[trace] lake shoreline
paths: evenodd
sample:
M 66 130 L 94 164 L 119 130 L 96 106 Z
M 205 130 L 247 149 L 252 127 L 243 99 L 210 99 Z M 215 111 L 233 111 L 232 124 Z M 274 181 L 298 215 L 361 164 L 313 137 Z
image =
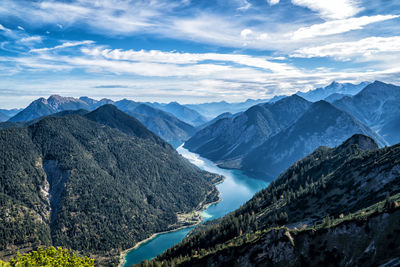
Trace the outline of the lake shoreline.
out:
M 125 259 L 127 254 L 133 250 L 137 249 L 138 248 L 143 244 L 150 241 L 159 235 L 173 232 L 181 230 L 187 228 L 194 227 L 200 224 L 205 220 L 202 216 L 201 219 L 197 222 L 193 224 L 188 225 L 184 225 L 177 228 L 161 232 L 155 233 L 150 236 L 147 238 L 136 243 L 134 247 L 124 250 L 120 253 L 120 259 L 118 267 L 123 267 L 126 261 Z M 219 203 L 222 199 L 221 194 L 216 187 L 216 185 L 217 185 L 224 182 L 225 178 L 225 177 L 220 175 L 222 178 L 217 182 L 213 184 L 213 185 L 218 192 L 218 199 L 215 201 L 202 205 L 200 209 L 195 209 L 191 212 L 202 212 L 212 205 Z

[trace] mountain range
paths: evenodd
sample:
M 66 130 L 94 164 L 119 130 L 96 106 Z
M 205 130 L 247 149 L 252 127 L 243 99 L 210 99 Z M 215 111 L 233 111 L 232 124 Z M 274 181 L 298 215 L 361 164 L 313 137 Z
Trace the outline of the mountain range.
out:
M 373 131 L 351 115 L 343 111 L 338 109 L 326 101 L 321 100 L 312 104 L 310 108 L 294 123 L 285 129 L 269 139 L 259 146 L 248 153 L 243 159 L 240 168 L 257 175 L 271 180 L 275 178 L 283 171 L 296 161 L 307 155 L 320 146 L 334 147 L 340 144 L 354 134 L 359 133 L 373 137 L 382 146 L 386 145 L 386 141 Z
M 346 83 L 339 83 L 334 81 L 327 86 L 322 88 L 318 88 L 311 90 L 307 92 L 297 92 L 296 94 L 300 96 L 309 101 L 314 102 L 326 99 L 327 101 L 333 97 L 337 97 L 341 95 L 345 96 L 346 95 L 354 95 L 358 93 L 367 86 L 370 82 L 362 82 L 358 84 Z
M 102 265 L 115 265 L 119 259 L 119 253 L 154 233 L 171 229 L 193 222 L 189 220 L 193 210 L 200 210 L 205 204 L 218 200 L 218 192 L 213 184 L 220 181 L 221 177 L 202 171 L 182 157 L 168 144 L 146 128 L 136 119 L 120 111 L 113 105 L 104 105 L 89 113 L 85 111 L 64 112 L 41 118 L 27 126 L 21 127 L 11 127 L 0 130 L 0 200 L 2 204 L 0 208 L 0 249 L 2 258 L 18 249 L 26 250 L 40 246 L 52 245 L 65 247 L 91 255 Z M 177 214 L 186 213 L 188 219 L 182 220 Z
M 333 104 L 337 107 L 348 112 L 373 129 L 381 135 L 390 144 L 395 144 L 400 142 L 399 122 L 400 120 L 400 87 L 393 85 L 384 83 L 376 80 L 375 82 L 367 86 L 359 93 L 351 97 L 347 97 L 334 101 Z
M 2 122 L 6 121 L 15 115 L 23 109 L 19 109 L 15 108 L 13 109 L 0 109 L 0 122 Z
M 296 120 L 301 114 L 307 110 L 311 103 L 296 95 L 281 99 L 274 103 L 268 103 L 261 105 L 256 105 L 241 113 L 231 116 L 226 116 L 199 131 L 185 143 L 185 147 L 203 156 L 216 161 L 229 160 L 240 158 L 272 136 L 288 126 Z
M 222 118 L 200 130 L 184 144 L 186 148 L 214 161 L 221 167 L 239 169 L 243 170 L 255 177 L 272 180 L 293 163 L 320 146 L 336 146 L 354 134 L 359 133 L 367 135 L 375 139 L 381 147 L 389 143 L 373 130 L 355 117 L 349 112 L 340 109 L 332 104 L 322 100 L 314 103 L 310 102 L 295 94 L 272 103 L 258 104 L 241 113 Z M 374 87 L 376 83 L 366 87 L 360 94 L 369 88 Z
M 336 148 L 321 147 L 293 165 L 266 188 L 258 193 L 239 209 L 218 220 L 210 222 L 198 228 L 180 243 L 160 255 L 152 262 L 142 264 L 162 264 L 178 266 L 306 266 L 335 265 L 339 266 L 356 265 L 381 266 L 396 266 L 400 261 L 400 241 L 398 237 L 400 213 L 400 178 L 399 174 L 400 162 L 400 145 L 378 149 L 376 142 L 369 137 L 362 135 L 354 135 Z
M 394 266 L 400 264 L 400 241 L 397 237 L 400 232 L 400 143 L 400 87 L 377 81 L 358 85 L 333 83 L 326 87 L 307 92 L 265 100 L 250 100 L 240 103 L 219 102 L 196 105 L 145 103 L 124 99 L 119 101 L 53 96 L 36 100 L 23 110 L 0 111 L 9 121 L 0 123 L 0 258 L 8 258 L 17 251 L 30 251 L 40 246 L 62 246 L 95 258 L 98 265 L 116 266 L 120 253 L 155 233 L 195 224 L 200 221 L 199 213 L 206 205 L 220 199 L 215 184 L 222 181 L 223 177 L 200 170 L 173 149 L 184 141 L 186 148 L 212 160 L 221 167 L 239 169 L 252 176 L 270 181 L 270 185 L 238 209 L 217 220 L 209 221 L 194 229 L 183 241 L 142 266 L 258 266 L 267 265 L 290 266 L 349 265 Z
M 52 95 L 48 99 L 40 98 L 34 101 L 27 107 L 8 120 L 11 122 L 25 122 L 66 110 L 73 110 L 84 109 L 90 111 L 106 104 L 113 104 L 122 110 L 137 118 L 149 129 L 157 134 L 165 140 L 176 146 L 189 138 L 195 131 L 195 127 L 175 117 L 172 113 L 166 112 L 148 104 L 125 99 L 115 102 L 109 99 L 96 100 L 86 97 L 82 97 L 78 99 L 70 97 L 64 97 L 56 95 Z M 181 118 L 185 114 L 197 114 L 196 112 L 178 104 L 174 103 L 168 107 L 172 106 L 176 109 L 169 108 L 171 112 L 175 111 Z M 203 123 L 202 117 L 198 114 L 197 119 L 198 123 Z M 179 105 L 183 111 L 180 113 Z
M 277 100 L 282 97 L 278 96 L 271 99 L 259 99 L 255 100 L 253 99 L 249 99 L 243 102 L 237 102 L 229 103 L 225 101 L 205 103 L 199 104 L 190 104 L 184 105 L 196 111 L 201 114 L 209 120 L 214 118 L 223 113 L 229 112 L 230 113 L 236 113 L 244 111 L 252 106 L 259 104 Z

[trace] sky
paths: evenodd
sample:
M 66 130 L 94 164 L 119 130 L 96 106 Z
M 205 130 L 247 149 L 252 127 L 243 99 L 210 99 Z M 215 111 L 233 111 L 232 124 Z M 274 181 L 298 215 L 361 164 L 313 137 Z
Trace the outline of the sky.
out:
M 0 108 L 24 107 L 35 99 L 55 94 L 66 96 L 120 99 L 125 98 L 141 101 L 196 103 L 219 101 L 237 102 L 249 99 L 264 99 L 283 94 L 287 95 L 327 85 L 332 81 L 357 83 L 377 80 L 400 85 L 400 1 L 396 0 L 194 0 L 63 0 L 0 0 Z

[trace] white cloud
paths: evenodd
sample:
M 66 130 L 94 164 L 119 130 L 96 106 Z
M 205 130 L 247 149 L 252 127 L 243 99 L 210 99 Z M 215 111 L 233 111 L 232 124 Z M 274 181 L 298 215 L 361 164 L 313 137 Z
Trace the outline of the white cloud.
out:
M 303 39 L 336 34 L 343 33 L 353 30 L 359 30 L 364 28 L 362 27 L 369 24 L 387 20 L 388 20 L 400 17 L 397 15 L 378 15 L 374 16 L 364 16 L 355 18 L 351 18 L 339 20 L 328 21 L 324 23 L 320 24 L 315 24 L 308 27 L 304 27 L 300 28 L 292 34 L 292 40 L 299 40 Z
M 291 56 L 294 57 L 310 58 L 315 57 L 331 57 L 335 58 L 339 60 L 349 60 L 352 58 L 356 57 L 360 60 L 363 60 L 362 57 L 371 59 L 371 55 L 372 56 L 383 53 L 391 53 L 400 52 L 400 36 L 395 36 L 391 37 L 370 37 L 362 39 L 357 41 L 345 42 L 341 42 L 318 46 L 302 48 L 295 51 Z
M 351 17 L 355 15 L 361 11 L 358 0 L 291 0 L 293 4 L 305 7 L 320 14 L 321 17 L 325 19 L 342 19 Z
M 241 0 L 240 2 L 240 6 L 236 9 L 240 11 L 245 11 L 249 9 L 252 5 L 251 3 L 250 3 L 246 0 Z
M 153 22 L 158 22 L 163 19 L 165 14 L 169 12 L 174 8 L 180 7 L 183 3 L 156 0 L 148 1 L 102 0 L 104 1 L 80 0 L 64 2 L 48 1 L 24 1 L 2 0 L 0 4 L 0 15 L 13 15 L 28 22 L 33 23 L 37 27 L 46 24 L 56 25 L 59 29 L 63 29 L 72 25 L 83 24 L 88 25 L 90 30 L 105 31 L 108 35 L 117 34 L 130 34 L 142 29 L 153 25 Z
M 11 31 L 9 29 L 5 27 L 1 24 L 0 25 L 0 30 L 8 32 L 9 31 Z
M 110 60 L 127 61 L 142 62 L 166 64 L 197 64 L 205 61 L 226 62 L 234 63 L 240 65 L 267 70 L 275 73 L 279 72 L 296 73 L 296 69 L 293 67 L 284 63 L 280 63 L 268 61 L 266 58 L 240 54 L 196 53 L 189 53 L 167 52 L 156 50 L 152 50 L 148 51 L 144 50 L 135 51 L 135 50 L 106 49 L 99 47 L 94 48 L 83 48 L 81 49 L 84 54 L 95 57 L 102 57 Z
M 250 36 L 251 34 L 252 36 L 253 32 L 251 29 L 243 29 L 240 34 L 241 38 L 244 39 L 248 39 Z
M 17 28 L 22 31 L 26 31 L 25 30 L 22 26 L 18 26 Z
M 275 5 L 279 3 L 281 1 L 279 0 L 267 0 L 270 5 Z
M 18 42 L 23 43 L 29 43 L 38 42 L 36 43 L 42 42 L 42 37 L 40 36 L 28 36 L 30 37 L 25 37 L 20 39 Z
M 43 52 L 60 49 L 72 47 L 84 45 L 92 44 L 95 42 L 90 40 L 86 40 L 84 41 L 66 42 L 65 42 L 62 44 L 54 47 L 46 48 L 31 49 L 30 52 Z

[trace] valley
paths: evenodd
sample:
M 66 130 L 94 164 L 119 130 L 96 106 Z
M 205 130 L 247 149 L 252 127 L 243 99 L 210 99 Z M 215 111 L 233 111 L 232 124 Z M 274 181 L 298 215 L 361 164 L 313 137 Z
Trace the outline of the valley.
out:
M 190 152 L 181 146 L 176 150 L 191 162 L 203 170 L 225 176 L 224 181 L 217 185 L 220 197 L 220 201 L 207 207 L 207 209 L 203 210 L 200 215 L 203 222 L 219 218 L 238 208 L 248 200 L 256 193 L 267 186 L 267 182 L 251 178 L 236 170 L 226 170 L 220 168 L 210 161 L 201 157 L 196 154 Z M 185 237 L 194 227 L 189 227 L 167 233 L 162 233 L 155 236 L 151 239 L 146 241 L 133 250 L 129 251 L 124 258 L 125 260 L 123 266 L 127 267 L 133 264 L 137 264 L 144 260 L 149 260 L 155 257 L 171 247 L 182 241 Z

